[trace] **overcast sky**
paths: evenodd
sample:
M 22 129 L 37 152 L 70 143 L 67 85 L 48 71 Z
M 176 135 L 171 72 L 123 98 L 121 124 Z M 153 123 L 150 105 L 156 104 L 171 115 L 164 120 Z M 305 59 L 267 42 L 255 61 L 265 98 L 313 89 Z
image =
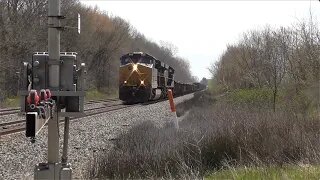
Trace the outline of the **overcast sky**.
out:
M 106 11 L 110 14 L 121 17 L 131 23 L 138 31 L 142 33 L 151 40 L 157 42 L 164 41 L 173 43 L 178 49 L 177 55 L 187 59 L 190 62 L 192 73 L 200 79 L 203 77 L 210 78 L 211 76 L 207 69 L 213 62 L 217 61 L 219 57 L 226 48 L 226 44 L 231 44 L 238 41 L 242 33 L 254 29 L 261 29 L 268 24 L 272 27 L 289 26 L 302 20 L 308 18 L 310 6 L 312 13 L 316 19 L 320 19 L 320 2 L 317 0 L 310 1 L 306 0 L 302 1 L 203 1 L 112 1 L 101 0 L 99 1 L 85 0 L 81 0 L 81 3 L 91 6 L 97 5 L 100 9 Z

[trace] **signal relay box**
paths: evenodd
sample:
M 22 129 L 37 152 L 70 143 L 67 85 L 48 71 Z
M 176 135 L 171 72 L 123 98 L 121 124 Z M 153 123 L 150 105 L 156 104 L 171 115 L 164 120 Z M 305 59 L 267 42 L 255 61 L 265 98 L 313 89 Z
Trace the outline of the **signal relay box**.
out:
M 33 54 L 33 55 L 31 60 L 23 63 L 22 72 L 20 72 L 20 90 L 19 94 L 25 98 L 21 98 L 21 106 L 20 112 L 27 112 L 27 103 L 26 99 L 28 95 L 28 92 L 32 89 L 39 91 L 42 89 L 50 89 L 53 98 L 61 109 L 65 109 L 65 112 L 61 112 L 61 116 L 78 116 L 83 114 L 84 94 L 84 85 L 85 63 L 77 63 L 77 53 L 73 52 L 60 52 L 60 61 L 49 61 L 49 54 L 46 52 L 37 52 Z M 59 73 L 60 81 L 59 79 L 60 84 L 58 89 L 52 89 L 49 85 L 49 68 L 50 64 L 59 65 L 60 72 Z

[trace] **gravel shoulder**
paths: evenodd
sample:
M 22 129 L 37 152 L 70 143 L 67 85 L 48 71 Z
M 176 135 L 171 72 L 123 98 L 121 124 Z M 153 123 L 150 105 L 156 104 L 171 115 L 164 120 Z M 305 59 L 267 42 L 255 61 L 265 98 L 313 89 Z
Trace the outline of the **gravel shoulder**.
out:
M 135 125 L 144 121 L 153 121 L 157 126 L 161 126 L 165 123 L 171 120 L 172 115 L 170 109 L 168 101 L 163 101 L 158 103 L 146 105 L 139 105 L 127 108 L 80 119 L 71 121 L 70 126 L 69 153 L 68 162 L 71 163 L 73 171 L 73 178 L 83 179 L 87 163 L 93 157 L 94 153 L 101 151 L 108 151 L 112 147 L 114 138 L 115 138 L 121 133 L 126 131 Z M 47 161 L 47 130 L 45 127 L 37 138 L 35 143 L 33 144 L 25 137 L 24 132 L 0 137 L 0 179 L 33 179 L 33 174 L 34 166 L 38 163 Z M 193 94 L 182 96 L 174 99 L 176 104 L 180 103 L 193 97 Z M 63 125 L 60 125 L 60 150 L 62 150 L 63 130 Z

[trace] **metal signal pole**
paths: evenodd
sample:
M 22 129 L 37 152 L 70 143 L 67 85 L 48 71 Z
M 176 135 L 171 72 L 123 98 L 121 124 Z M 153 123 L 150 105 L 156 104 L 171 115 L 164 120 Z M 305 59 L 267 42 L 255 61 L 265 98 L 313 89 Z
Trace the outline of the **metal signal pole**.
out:
M 60 76 L 59 78 L 60 70 L 60 18 L 61 20 L 60 11 L 60 0 L 48 0 L 48 9 L 49 7 L 48 16 L 48 46 L 49 62 L 48 60 L 49 68 L 49 89 L 59 91 L 60 81 Z M 53 113 L 55 113 L 48 123 L 48 164 L 54 164 L 59 162 L 59 129 L 58 114 L 60 110 L 59 105 L 59 100 L 57 99 L 58 103 Z

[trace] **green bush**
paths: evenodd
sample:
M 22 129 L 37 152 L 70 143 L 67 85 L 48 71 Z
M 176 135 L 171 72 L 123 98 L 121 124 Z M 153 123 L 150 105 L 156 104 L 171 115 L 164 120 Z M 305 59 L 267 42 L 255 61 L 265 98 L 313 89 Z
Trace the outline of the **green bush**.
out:
M 273 91 L 272 89 L 262 88 L 260 89 L 239 89 L 235 90 L 230 93 L 229 92 L 228 98 L 227 98 L 229 102 L 239 104 L 256 105 L 260 107 L 271 107 L 273 103 Z M 278 104 L 280 101 L 282 96 L 283 96 L 281 91 L 279 91 L 277 96 L 276 103 Z
M 20 97 L 18 96 L 13 96 L 6 98 L 1 104 L 1 106 L 6 107 L 18 107 L 20 104 L 19 105 L 20 101 Z
M 92 100 L 99 100 L 111 98 L 117 98 L 118 96 L 118 94 L 117 90 L 113 89 L 104 90 L 100 90 L 100 91 L 96 89 L 88 89 L 90 90 L 86 91 L 86 96 L 85 98 L 87 101 Z
M 216 82 L 216 80 L 212 79 L 208 81 L 208 88 L 209 92 L 213 94 L 214 95 L 218 95 L 224 93 L 228 91 L 228 88 Z
M 299 115 L 314 117 L 317 117 L 319 112 L 318 113 L 319 109 L 318 102 L 316 101 L 319 101 L 317 97 L 315 96 L 310 95 L 308 91 L 304 90 L 305 91 L 300 91 L 299 93 L 293 92 L 287 92 L 285 96 L 284 97 L 285 108 L 289 111 L 293 112 L 294 114 Z

